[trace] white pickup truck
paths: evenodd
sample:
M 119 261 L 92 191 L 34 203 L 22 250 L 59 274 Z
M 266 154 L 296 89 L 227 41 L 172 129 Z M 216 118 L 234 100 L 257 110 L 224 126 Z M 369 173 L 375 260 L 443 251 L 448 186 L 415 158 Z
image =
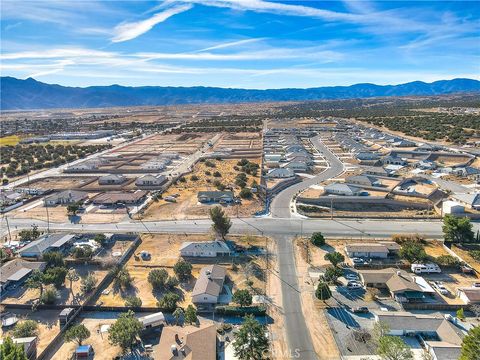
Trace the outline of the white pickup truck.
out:
M 425 264 L 412 264 L 411 267 L 411 271 L 415 273 L 415 274 L 428 273 L 441 273 L 441 269 L 440 268 L 437 264 L 432 263 L 429 263 Z

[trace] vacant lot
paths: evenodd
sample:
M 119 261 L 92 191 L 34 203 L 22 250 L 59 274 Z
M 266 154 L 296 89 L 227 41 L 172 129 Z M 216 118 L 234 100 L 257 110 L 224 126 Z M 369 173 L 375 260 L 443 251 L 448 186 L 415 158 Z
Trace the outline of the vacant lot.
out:
M 9 146 L 7 145 L 13 146 L 17 145 L 19 143 L 20 139 L 19 137 L 15 135 L 10 135 L 12 136 L 8 136 L 2 137 L 0 139 L 0 146 Z
M 185 182 L 179 181 L 168 189 L 163 195 L 164 198 L 168 196 L 177 195 L 176 203 L 171 203 L 161 199 L 157 202 L 152 203 L 142 216 L 144 220 L 180 219 L 209 218 L 208 213 L 211 205 L 200 204 L 197 200 L 197 196 L 198 192 L 208 190 L 210 191 L 217 190 L 214 184 L 215 180 L 226 186 L 234 189 L 234 194 L 238 196 L 241 188 L 235 185 L 235 178 L 241 171 L 240 167 L 236 170 L 238 160 L 209 160 L 214 166 L 207 166 L 209 161 L 201 162 L 196 164 L 192 173 L 185 176 Z M 251 200 L 242 199 L 242 204 L 233 206 L 225 206 L 224 209 L 227 214 L 231 216 L 249 216 L 262 209 L 262 202 L 255 194 Z M 257 176 L 247 175 L 247 186 L 250 186 L 253 181 L 260 183 L 259 171 Z M 259 164 L 261 160 L 257 159 L 251 161 Z M 218 171 L 221 176 L 213 176 Z M 198 179 L 194 180 L 196 176 Z
M 35 189 L 46 190 L 66 190 L 77 189 L 82 187 L 92 182 L 96 182 L 96 177 L 49 177 L 31 181 L 25 185 Z M 23 184 L 22 187 L 26 187 Z

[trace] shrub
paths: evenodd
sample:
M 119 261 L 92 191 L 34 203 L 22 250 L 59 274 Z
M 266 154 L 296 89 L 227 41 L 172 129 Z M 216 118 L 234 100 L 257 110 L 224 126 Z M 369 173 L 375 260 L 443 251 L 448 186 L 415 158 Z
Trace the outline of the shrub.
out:
M 157 307 L 165 311 L 172 312 L 176 309 L 177 305 L 177 303 L 180 299 L 180 297 L 177 293 L 170 292 L 166 294 L 157 302 Z
M 45 290 L 40 299 L 40 302 L 44 304 L 54 304 L 57 298 L 58 294 L 57 290 L 55 288 L 51 287 Z
M 177 180 L 184 183 L 188 180 L 186 178 L 182 176 L 183 177 L 181 177 Z
M 192 269 L 192 265 L 188 262 L 183 260 L 180 260 L 175 264 L 173 269 L 178 279 L 182 281 L 187 280 L 190 278 Z
M 207 170 L 206 172 L 205 170 L 205 175 L 210 176 L 211 174 L 211 172 Z
M 44 276 L 44 283 L 47 284 L 52 284 L 57 288 L 58 288 L 64 285 L 66 275 L 68 271 L 65 267 L 52 267 L 54 268 L 49 268 L 45 271 Z
M 250 189 L 246 188 L 243 188 L 240 192 L 240 197 L 243 199 L 251 199 L 253 195 L 253 194 Z
M 130 307 L 141 307 L 142 305 L 142 301 L 139 297 L 133 296 L 128 296 L 125 300 L 125 306 Z
M 221 173 L 219 171 L 215 171 L 213 174 L 214 177 L 222 177 Z
M 13 336 L 16 338 L 32 337 L 37 335 L 38 325 L 36 321 L 32 320 L 27 320 L 17 323 L 13 331 Z
M 81 279 L 81 291 L 86 294 L 89 293 L 95 289 L 97 283 L 97 279 L 91 274 L 88 274 L 87 276 Z
M 248 306 L 252 304 L 252 296 L 248 290 L 238 290 L 233 294 L 232 301 L 243 307 Z
M 205 166 L 209 167 L 214 168 L 216 167 L 215 163 L 209 160 L 206 160 L 205 162 Z
M 316 246 L 319 247 L 325 245 L 325 239 L 321 232 L 316 232 L 314 233 L 313 233 L 310 239 L 311 243 Z
M 449 255 L 442 255 L 438 257 L 435 260 L 437 264 L 443 266 L 456 267 L 460 265 L 460 263 L 461 263 L 459 259 L 453 256 Z
M 199 179 L 197 175 L 193 175 L 190 177 L 191 181 L 198 181 Z
M 149 283 L 151 284 L 153 288 L 161 288 L 165 286 L 168 276 L 168 272 L 164 269 L 154 269 L 149 272 L 148 279 Z

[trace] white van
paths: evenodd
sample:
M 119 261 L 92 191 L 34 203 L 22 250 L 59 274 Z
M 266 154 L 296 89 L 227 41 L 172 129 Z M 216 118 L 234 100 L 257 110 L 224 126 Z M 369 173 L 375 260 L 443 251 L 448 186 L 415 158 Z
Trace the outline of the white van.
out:
M 440 268 L 437 264 L 432 263 L 428 263 L 426 264 L 412 264 L 411 267 L 411 271 L 417 274 L 426 273 L 441 273 L 441 269 Z

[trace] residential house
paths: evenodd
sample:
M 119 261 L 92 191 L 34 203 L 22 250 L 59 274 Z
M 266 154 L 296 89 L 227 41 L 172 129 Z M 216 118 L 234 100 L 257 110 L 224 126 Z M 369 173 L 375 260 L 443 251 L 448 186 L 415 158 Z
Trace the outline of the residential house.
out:
M 415 147 L 416 145 L 416 143 L 412 141 L 404 139 L 395 139 L 395 141 L 391 143 L 392 146 L 397 147 Z
M 437 168 L 437 164 L 433 161 L 429 160 L 421 160 L 417 162 L 413 165 L 417 168 L 425 170 L 434 170 Z
M 381 186 L 381 184 L 378 179 L 372 176 L 364 175 L 354 175 L 347 177 L 344 181 L 349 184 L 354 184 L 369 187 L 376 187 Z
M 466 211 L 463 205 L 457 202 L 448 200 L 442 202 L 442 213 L 443 215 L 452 214 L 462 214 Z
M 480 302 L 480 288 L 474 287 L 469 288 L 465 287 L 461 288 L 457 288 L 457 296 L 466 304 L 479 304 Z
M 288 168 L 275 168 L 277 169 L 272 169 L 268 171 L 267 176 L 269 178 L 290 178 L 295 176 L 295 172 L 292 169 Z
M 385 165 L 399 165 L 404 166 L 408 164 L 408 163 L 406 160 L 395 155 L 387 155 L 382 159 L 382 163 Z
M 107 192 L 100 194 L 93 198 L 92 202 L 96 205 L 111 206 L 120 204 L 129 205 L 137 205 L 143 201 L 146 198 L 147 192 L 142 190 L 138 190 L 136 191 L 124 192 L 120 191 L 112 192 Z
M 360 161 L 367 161 L 378 160 L 379 158 L 379 154 L 375 152 L 369 151 L 361 151 L 355 154 L 355 158 Z
M 468 178 L 474 181 L 479 182 L 480 182 L 480 169 L 474 167 L 468 166 L 464 167 L 454 168 L 452 172 L 456 175 Z
M 293 162 L 289 162 L 282 166 L 285 168 L 293 170 L 294 172 L 301 171 L 308 171 L 309 167 L 308 166 L 305 162 L 301 162 L 291 161 Z
M 41 258 L 44 253 L 52 251 L 56 251 L 63 252 L 72 245 L 72 243 L 76 235 L 74 234 L 45 234 L 38 239 L 31 242 L 22 248 L 18 250 L 19 255 L 24 258 Z
M 69 190 L 65 190 L 46 197 L 44 199 L 44 205 L 47 206 L 66 205 L 73 204 L 85 201 L 88 197 L 88 193 L 81 191 Z
M 382 176 L 386 177 L 391 175 L 390 174 L 385 168 L 378 166 L 374 166 L 370 167 L 366 167 L 363 171 L 363 174 L 370 175 L 378 176 Z
M 0 269 L 0 293 L 6 290 L 17 287 L 23 284 L 24 282 L 34 270 L 44 271 L 46 264 L 45 262 L 35 262 L 27 261 L 17 258 L 2 265 Z
M 159 344 L 155 347 L 155 358 L 166 360 L 216 360 L 217 356 L 216 352 L 217 346 L 217 332 L 215 324 L 208 324 L 203 322 L 198 326 L 189 325 L 183 326 L 165 326 L 162 330 Z
M 146 187 L 160 186 L 167 182 L 167 177 L 164 175 L 158 174 L 160 175 L 153 175 L 148 174 L 140 176 L 136 179 L 135 184 L 136 186 L 141 187 L 145 186 Z
M 405 272 L 405 271 L 392 268 L 386 268 L 388 269 L 370 270 L 360 270 L 359 273 L 360 278 L 365 287 L 371 287 L 388 289 L 392 298 L 401 303 L 406 302 L 422 302 L 426 300 L 428 296 L 432 296 L 436 293 L 424 278 Z
M 450 196 L 455 201 L 465 206 L 466 208 L 476 210 L 480 210 L 480 193 L 466 194 L 456 193 Z
M 232 191 L 199 191 L 197 195 L 197 198 L 200 203 L 216 203 L 227 204 L 233 202 L 234 198 L 234 195 Z
M 349 244 L 345 246 L 345 250 L 347 255 L 352 258 L 356 257 L 375 258 L 382 258 L 384 259 L 395 255 L 399 253 L 400 247 L 396 242 L 381 242 L 379 243 L 357 243 Z
M 196 242 L 183 242 L 180 248 L 180 253 L 182 257 L 211 257 L 228 256 L 231 254 L 231 250 L 227 243 L 223 241 L 219 241 L 215 240 L 216 241 Z
M 325 192 L 328 194 L 346 196 L 355 196 L 359 195 L 365 191 L 362 188 L 342 183 L 335 182 L 328 185 L 324 187 Z
M 98 178 L 98 181 L 99 185 L 119 185 L 128 180 L 125 176 L 118 174 L 110 174 L 108 175 L 102 176 Z
M 465 335 L 461 329 L 445 319 L 443 315 L 439 313 L 433 314 L 415 314 L 408 312 L 392 312 L 376 311 L 374 314 L 375 321 L 385 324 L 389 330 L 389 335 L 396 336 L 416 336 L 420 338 L 427 350 L 435 360 L 455 360 L 460 357 L 462 341 Z
M 211 265 L 204 267 L 200 270 L 200 274 L 195 284 L 194 288 L 192 292 L 192 302 L 195 304 L 215 304 L 218 302 L 219 296 L 222 291 L 226 275 L 226 270 L 224 267 L 217 265 Z

